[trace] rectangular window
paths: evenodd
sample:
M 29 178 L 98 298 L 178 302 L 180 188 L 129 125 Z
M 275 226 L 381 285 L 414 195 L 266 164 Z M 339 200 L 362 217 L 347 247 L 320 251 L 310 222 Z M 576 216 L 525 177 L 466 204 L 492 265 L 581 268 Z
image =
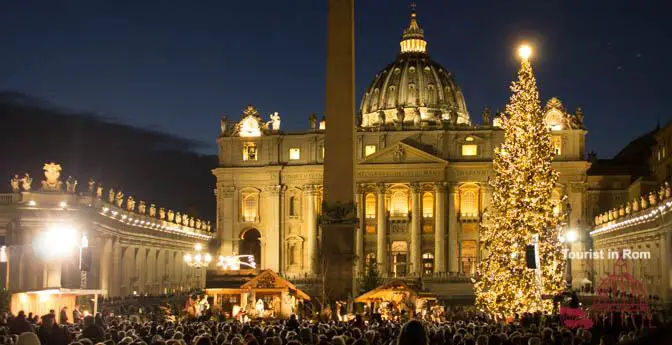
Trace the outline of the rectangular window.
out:
M 377 148 L 376 145 L 366 145 L 365 148 L 365 157 L 371 155 L 375 153 Z
M 243 146 L 243 160 L 246 161 L 256 161 L 257 159 L 257 147 L 256 143 L 245 143 Z
M 553 152 L 556 156 L 560 156 L 562 153 L 562 137 L 560 136 L 553 136 L 552 139 Z
M 478 152 L 478 145 L 474 144 L 465 144 L 463 145 L 462 146 L 462 156 L 476 156 Z
M 422 230 L 423 233 L 432 233 L 434 232 L 434 228 L 433 224 L 424 224 Z
M 290 148 L 289 151 L 289 159 L 292 160 L 299 160 L 300 158 L 300 149 L 298 148 Z
M 376 225 L 366 225 L 366 233 L 369 234 L 375 234 L 376 232 Z

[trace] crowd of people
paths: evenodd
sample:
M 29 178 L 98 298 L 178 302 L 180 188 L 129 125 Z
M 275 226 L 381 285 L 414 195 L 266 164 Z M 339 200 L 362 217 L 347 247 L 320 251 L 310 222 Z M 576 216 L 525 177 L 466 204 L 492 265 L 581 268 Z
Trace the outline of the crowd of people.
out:
M 323 319 L 299 319 L 294 315 L 287 320 L 271 319 L 255 319 L 245 322 L 214 316 L 208 319 L 191 317 L 188 312 L 175 319 L 152 318 L 151 313 L 144 315 L 114 315 L 110 313 L 78 318 L 74 311 L 72 319 L 61 314 L 58 324 L 55 311 L 39 318 L 19 312 L 16 316 L 5 314 L 0 319 L 0 343 L 7 345 L 355 345 L 501 345 L 573 344 L 577 345 L 631 343 L 654 344 L 672 344 L 672 338 L 662 338 L 670 334 L 662 334 L 662 320 L 656 316 L 650 321 L 634 314 L 616 321 L 613 317 L 597 318 L 591 329 L 564 327 L 559 316 L 523 315 L 507 323 L 496 322 L 477 312 L 451 308 L 442 319 L 384 320 L 378 314 L 358 315 L 350 321 L 342 322 Z M 655 327 L 658 334 L 651 332 Z

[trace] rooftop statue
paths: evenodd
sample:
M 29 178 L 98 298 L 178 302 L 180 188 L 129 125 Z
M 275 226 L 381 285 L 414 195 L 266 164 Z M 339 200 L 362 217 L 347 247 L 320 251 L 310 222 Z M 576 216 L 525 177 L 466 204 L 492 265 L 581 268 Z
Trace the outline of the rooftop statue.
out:
M 71 176 L 68 176 L 67 180 L 66 178 L 66 191 L 69 193 L 75 193 L 78 182 L 78 181 Z
M 115 203 L 117 207 L 121 207 L 123 202 L 123 198 L 124 196 L 123 192 L 119 191 L 116 194 L 115 199 Z
M 10 185 L 12 192 L 19 192 L 20 190 L 20 181 L 18 173 L 17 175 L 16 173 L 10 181 Z
M 33 180 L 28 173 L 25 173 L 24 177 L 21 179 L 23 191 L 29 192 L 31 189 Z
M 95 185 L 95 182 L 91 177 L 88 181 L 88 190 L 89 194 L 93 194 Z
M 269 123 L 270 124 L 269 129 L 271 129 L 273 131 L 279 131 L 280 129 L 281 120 L 279 115 L 278 112 L 275 112 L 270 115 L 270 120 L 267 124 L 267 127 Z
M 127 209 L 128 211 L 133 212 L 134 212 L 135 208 L 135 203 L 136 203 L 133 197 L 131 196 L 130 195 L 127 199 L 127 204 L 126 202 Z
M 43 168 L 45 176 L 45 180 L 42 181 L 42 189 L 46 191 L 61 191 L 63 183 L 59 180 L 60 176 L 60 173 L 62 169 L 60 165 L 52 162 L 45 164 Z
M 99 199 L 101 199 L 103 194 L 103 188 L 102 184 L 99 183 L 96 189 L 96 197 Z
M 151 217 L 155 217 L 156 215 L 156 208 L 155 204 L 151 203 L 153 204 L 150 204 L 149 211 L 149 216 Z

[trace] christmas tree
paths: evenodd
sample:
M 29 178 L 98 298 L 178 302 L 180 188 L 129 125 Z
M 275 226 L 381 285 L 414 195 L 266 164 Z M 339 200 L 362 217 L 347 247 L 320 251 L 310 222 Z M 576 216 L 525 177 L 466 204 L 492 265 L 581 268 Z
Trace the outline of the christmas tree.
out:
M 528 312 L 551 311 L 551 299 L 541 297 L 552 296 L 562 291 L 564 286 L 563 276 L 564 260 L 558 235 L 557 220 L 553 210 L 557 203 L 552 200 L 552 192 L 558 178 L 557 172 L 552 168 L 553 153 L 550 133 L 543 119 L 536 82 L 529 59 L 531 50 L 526 45 L 519 50 L 522 60 L 517 80 L 511 86 L 512 94 L 500 124 L 504 132 L 504 142 L 495 151 L 494 165 L 495 175 L 489 182 L 493 188 L 492 201 L 488 223 L 484 225 L 482 239 L 486 255 L 480 262 L 478 280 L 475 285 L 476 304 L 485 311 L 500 318 Z M 539 270 L 528 268 L 525 260 L 526 246 L 538 242 Z

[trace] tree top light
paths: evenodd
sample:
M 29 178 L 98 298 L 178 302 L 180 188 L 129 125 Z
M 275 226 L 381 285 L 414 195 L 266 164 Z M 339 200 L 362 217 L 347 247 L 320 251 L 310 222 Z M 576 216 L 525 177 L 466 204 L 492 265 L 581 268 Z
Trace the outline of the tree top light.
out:
M 532 48 L 530 45 L 526 44 L 523 44 L 519 46 L 518 50 L 518 54 L 522 59 L 527 60 L 532 54 Z

